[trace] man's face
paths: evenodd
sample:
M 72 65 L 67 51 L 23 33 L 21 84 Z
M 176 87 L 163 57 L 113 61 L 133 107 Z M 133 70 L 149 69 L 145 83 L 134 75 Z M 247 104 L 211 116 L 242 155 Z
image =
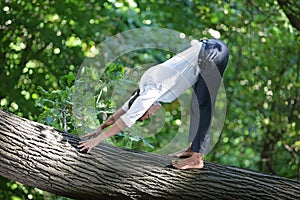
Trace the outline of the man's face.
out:
M 159 105 L 152 105 L 146 112 L 139 120 L 140 121 L 142 121 L 150 117 L 150 116 L 154 116 L 157 111 L 158 110 L 162 107 Z

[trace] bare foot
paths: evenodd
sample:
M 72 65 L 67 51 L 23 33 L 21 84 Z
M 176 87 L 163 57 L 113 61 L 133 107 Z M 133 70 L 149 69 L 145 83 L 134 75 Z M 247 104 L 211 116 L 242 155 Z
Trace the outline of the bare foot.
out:
M 191 147 L 187 147 L 189 148 L 186 148 L 177 152 L 170 154 L 169 155 L 170 157 L 183 158 L 187 158 L 193 155 L 194 152 L 191 150 Z
M 185 159 L 177 160 L 172 163 L 175 168 L 180 169 L 200 169 L 204 167 L 204 158 L 203 154 L 194 152 L 190 157 Z

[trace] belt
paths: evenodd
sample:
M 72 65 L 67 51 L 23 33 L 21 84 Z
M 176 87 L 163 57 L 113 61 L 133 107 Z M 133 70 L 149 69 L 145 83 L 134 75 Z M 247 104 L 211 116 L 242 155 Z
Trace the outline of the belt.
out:
M 205 50 L 205 48 L 207 44 L 208 40 L 203 39 L 199 41 L 202 43 L 200 53 L 199 51 L 198 58 L 198 65 L 201 70 L 204 70 L 206 66 L 205 65 L 204 61 L 206 56 L 204 55 L 206 55 Z
M 205 50 L 205 48 L 207 44 L 208 40 L 204 39 L 201 39 L 200 42 L 202 43 L 201 48 L 201 49 Z

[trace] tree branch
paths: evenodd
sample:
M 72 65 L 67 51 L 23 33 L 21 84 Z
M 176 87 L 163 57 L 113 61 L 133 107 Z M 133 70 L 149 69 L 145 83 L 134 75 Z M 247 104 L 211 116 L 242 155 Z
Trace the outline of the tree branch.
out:
M 289 8 L 289 2 L 291 1 L 283 0 L 277 0 L 277 1 L 281 8 L 282 9 L 289 20 L 292 26 L 296 28 L 299 32 L 300 30 L 300 19 L 299 14 L 300 8 L 295 9 L 298 11 L 294 12 L 290 9 Z M 296 3 L 294 4 L 297 4 L 297 1 L 293 1 Z M 292 5 L 293 6 L 297 7 L 296 6 L 296 5 Z
M 206 162 L 203 170 L 190 170 L 182 171 L 167 167 L 171 162 L 171 158 L 165 156 L 119 148 L 103 144 L 98 145 L 91 154 L 80 153 L 77 148 L 79 137 L 67 134 L 48 126 L 42 125 L 0 110 L 0 175 L 15 181 L 60 195 L 77 199 L 183 199 L 291 199 L 300 199 L 300 182 L 281 177 L 264 174 L 253 171 Z

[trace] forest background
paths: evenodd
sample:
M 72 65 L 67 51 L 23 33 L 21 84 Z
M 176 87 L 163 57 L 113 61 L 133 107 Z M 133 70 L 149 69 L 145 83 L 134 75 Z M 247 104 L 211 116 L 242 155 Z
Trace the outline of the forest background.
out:
M 1 41 L 0 52 L 0 108 L 31 120 L 37 121 L 76 134 L 72 112 L 72 98 L 77 71 L 83 62 L 99 44 L 113 35 L 137 28 L 148 27 L 157 27 L 175 30 L 195 39 L 218 37 L 227 44 L 230 52 L 230 59 L 223 80 L 226 93 L 227 110 L 225 123 L 220 139 L 205 160 L 278 175 L 300 181 L 300 26 L 300 2 L 295 0 L 288 1 L 282 0 L 273 1 L 249 0 L 232 1 L 160 0 L 100 0 L 71 0 L 59 1 L 49 0 L 45 1 L 37 0 L 6 0 L 0 2 L 0 37 Z M 107 142 L 117 146 L 152 152 L 164 145 L 179 131 L 180 109 L 176 110 L 179 102 L 164 106 L 167 111 L 166 123 L 160 133 L 148 138 L 137 135 L 120 134 Z M 101 92 L 108 97 L 112 83 L 123 76 L 126 68 L 134 66 L 138 63 L 154 62 L 161 63 L 171 55 L 150 49 L 131 55 L 130 59 L 124 59 L 108 68 L 101 80 L 105 87 Z M 0 199 L 65 199 L 49 193 L 0 177 Z M 100 122 L 110 115 L 115 108 L 114 103 L 107 97 L 97 106 Z

